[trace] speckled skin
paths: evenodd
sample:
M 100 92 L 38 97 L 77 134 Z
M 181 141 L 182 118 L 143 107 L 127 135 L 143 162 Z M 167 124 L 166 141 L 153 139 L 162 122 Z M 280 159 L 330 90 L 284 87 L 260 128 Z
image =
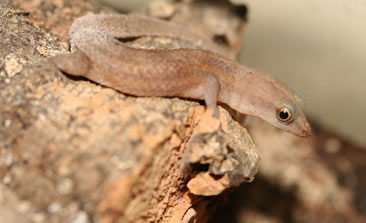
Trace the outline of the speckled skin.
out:
M 311 129 L 305 117 L 303 110 L 303 103 L 296 93 L 279 81 L 265 74 L 213 53 L 208 50 L 220 53 L 225 51 L 210 40 L 204 38 L 176 24 L 142 16 L 112 15 L 90 15 L 79 18 L 75 21 L 70 29 L 71 47 L 71 53 L 58 55 L 50 59 L 61 70 L 72 75 L 83 76 L 98 83 L 125 93 L 138 96 L 175 96 L 205 100 L 207 106 L 214 110 L 214 114 L 218 116 L 217 101 L 223 103 L 240 112 L 258 117 L 267 121 L 275 126 L 299 136 L 306 137 L 311 134 Z M 204 50 L 192 49 L 180 49 L 160 50 L 138 49 L 127 46 L 117 39 L 140 36 L 165 36 L 177 38 L 196 43 L 201 43 Z M 284 106 L 292 112 L 293 118 L 291 122 L 280 121 L 277 116 L 277 109 Z

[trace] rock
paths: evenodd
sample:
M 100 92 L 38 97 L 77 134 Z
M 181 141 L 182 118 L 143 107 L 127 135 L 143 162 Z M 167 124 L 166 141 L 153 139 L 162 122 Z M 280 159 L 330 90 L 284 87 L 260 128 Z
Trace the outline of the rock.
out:
M 198 180 L 193 176 L 206 175 L 215 176 L 210 180 L 223 186 L 214 192 L 202 187 L 199 194 L 208 195 L 218 194 L 244 182 L 252 181 L 257 170 L 259 156 L 247 131 L 230 118 L 227 112 L 221 108 L 221 128 L 217 128 L 219 123 L 207 115 L 204 107 L 197 102 L 174 98 L 139 98 L 128 96 L 80 78 L 72 78 L 60 72 L 45 59 L 67 49 L 65 34 L 74 17 L 93 11 L 98 12 L 100 8 L 84 1 L 23 1 L 17 0 L 18 7 L 0 3 L 0 21 L 2 25 L 0 49 L 0 176 L 3 183 L 1 191 L 6 196 L 13 193 L 15 206 L 7 202 L 0 202 L 0 210 L 7 213 L 5 220 L 14 218 L 19 222 L 37 221 L 42 222 L 179 222 L 183 219 L 204 222 L 209 216 L 205 207 L 211 202 L 193 194 L 186 187 L 187 182 Z M 150 38 L 136 40 L 136 44 L 156 47 L 163 46 L 167 41 L 161 38 Z M 185 3 L 173 7 L 193 7 L 190 11 L 192 19 L 198 12 L 205 12 L 206 5 Z M 239 36 L 243 21 L 240 17 L 228 16 L 227 19 L 235 20 L 238 26 L 235 32 Z M 234 55 L 238 50 L 231 45 L 226 45 L 228 55 Z M 210 9 L 229 11 L 224 7 L 212 4 Z M 17 215 L 19 206 L 24 207 L 21 215 Z M 52 14 L 49 21 L 45 20 L 45 15 Z M 188 24 L 197 20 L 182 20 Z M 57 24 L 62 24 L 61 28 L 56 28 Z M 62 41 L 57 40 L 56 33 Z

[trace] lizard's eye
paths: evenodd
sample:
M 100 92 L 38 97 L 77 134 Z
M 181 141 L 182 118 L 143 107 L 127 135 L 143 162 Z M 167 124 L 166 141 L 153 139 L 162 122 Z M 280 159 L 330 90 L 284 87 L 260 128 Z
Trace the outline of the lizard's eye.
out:
M 282 107 L 277 110 L 277 116 L 280 121 L 289 123 L 290 122 L 292 121 L 292 114 L 290 110 L 286 107 Z

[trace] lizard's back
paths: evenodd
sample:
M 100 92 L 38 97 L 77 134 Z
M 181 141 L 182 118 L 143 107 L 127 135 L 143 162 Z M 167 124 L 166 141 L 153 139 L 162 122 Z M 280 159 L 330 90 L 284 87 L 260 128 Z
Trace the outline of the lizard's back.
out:
M 201 50 L 182 49 L 160 50 L 137 49 L 128 46 L 117 39 L 119 38 L 136 37 L 146 35 L 158 35 L 175 37 L 179 34 L 176 27 L 166 27 L 169 23 L 153 20 L 148 23 L 150 28 L 143 26 L 145 17 L 135 16 L 136 17 L 106 15 L 105 17 L 95 16 L 87 16 L 75 21 L 70 29 L 72 51 L 80 50 L 84 55 L 88 57 L 89 62 L 88 73 L 81 75 L 96 82 L 113 88 L 125 93 L 141 96 L 184 96 L 188 90 L 197 88 L 206 81 L 207 76 L 218 71 L 211 65 L 212 61 L 216 56 L 211 53 Z M 195 37 L 193 33 L 189 33 L 180 37 L 189 41 Z M 168 28 L 174 29 L 171 33 L 167 32 Z M 104 19 L 107 18 L 108 22 Z

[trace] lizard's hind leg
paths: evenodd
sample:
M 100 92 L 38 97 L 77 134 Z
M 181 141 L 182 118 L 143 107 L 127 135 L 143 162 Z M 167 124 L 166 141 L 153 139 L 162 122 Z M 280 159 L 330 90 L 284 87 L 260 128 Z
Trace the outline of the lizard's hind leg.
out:
M 68 74 L 76 76 L 83 76 L 87 74 L 89 69 L 89 60 L 87 56 L 82 52 L 80 50 L 76 49 L 76 50 L 70 53 L 66 53 L 60 54 L 50 58 L 48 59 L 54 64 L 55 64 L 58 69 Z

